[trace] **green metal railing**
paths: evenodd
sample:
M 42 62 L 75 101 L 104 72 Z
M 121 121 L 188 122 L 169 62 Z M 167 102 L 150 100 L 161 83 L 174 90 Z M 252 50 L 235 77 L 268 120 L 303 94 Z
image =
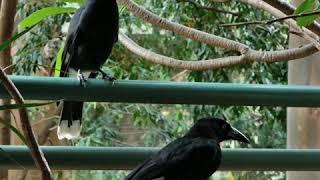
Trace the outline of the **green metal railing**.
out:
M 151 81 L 127 81 L 117 80 L 113 84 L 107 81 L 101 80 L 88 80 L 86 88 L 79 85 L 79 81 L 75 78 L 30 77 L 22 76 L 10 76 L 22 94 L 26 99 L 39 100 L 61 100 L 59 99 L 107 102 L 150 103 L 175 104 L 194 104 L 227 105 L 241 105 L 307 107 L 320 107 L 320 87 L 314 86 L 256 85 L 236 84 L 210 83 L 194 83 Z M 101 148 L 85 147 L 42 147 L 52 169 L 130 169 L 146 158 L 155 153 L 158 149 L 154 148 L 115 148 L 105 147 Z M 221 170 L 283 170 L 306 171 L 320 171 L 320 150 L 255 149 L 224 149 Z M 0 168 L 8 169 L 35 168 L 29 152 L 26 147 L 18 146 L 0 146 L 4 153 L 0 153 Z M 3 87 L 0 87 L 0 98 L 9 98 L 9 95 Z
M 61 99 L 106 102 L 150 103 L 173 104 L 205 104 L 228 105 L 257 105 L 280 106 L 305 107 L 311 107 L 320 106 L 320 86 L 296 86 L 274 85 L 231 84 L 215 83 L 168 82 L 158 81 L 127 81 L 117 80 L 113 84 L 107 81 L 101 80 L 88 80 L 86 87 L 81 87 L 77 78 L 61 78 L 43 77 L 11 76 L 11 78 L 26 99 L 41 100 L 57 100 Z M 0 89 L 0 98 L 7 98 L 10 96 L 2 86 Z
M 112 170 L 124 170 L 131 169 L 146 158 L 158 151 L 158 148 L 139 148 L 119 147 L 115 148 L 107 147 L 71 147 L 57 146 L 55 147 L 42 147 L 42 148 L 51 168 L 56 169 L 70 169 L 77 170 L 81 169 Z M 310 171 L 320 171 L 320 150 L 294 150 L 260 149 L 224 149 L 222 163 L 220 169 L 223 170 L 279 170 Z M 0 146 L 7 156 L 0 156 L 0 169 L 10 169 L 35 168 L 33 161 L 27 148 L 20 146 Z

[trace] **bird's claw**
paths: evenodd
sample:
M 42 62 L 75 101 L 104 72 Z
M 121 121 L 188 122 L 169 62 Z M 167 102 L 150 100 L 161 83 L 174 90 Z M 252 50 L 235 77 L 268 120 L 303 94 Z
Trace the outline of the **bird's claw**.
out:
M 102 74 L 102 78 L 105 80 L 107 80 L 113 83 L 112 84 L 113 86 L 115 79 L 116 81 L 116 78 L 112 76 L 101 70 L 98 71 Z
M 78 73 L 77 76 L 78 80 L 79 78 L 80 84 L 81 86 L 85 87 L 87 82 L 87 80 L 82 73 Z
M 108 75 L 104 75 L 106 76 L 103 76 L 103 79 L 113 82 L 117 79 L 116 78 L 112 76 Z

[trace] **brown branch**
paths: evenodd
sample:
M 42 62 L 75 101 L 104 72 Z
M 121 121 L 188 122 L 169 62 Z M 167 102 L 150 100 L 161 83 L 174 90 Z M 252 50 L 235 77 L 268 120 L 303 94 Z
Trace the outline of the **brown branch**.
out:
M 240 64 L 251 62 L 275 62 L 292 60 L 301 58 L 317 52 L 317 50 L 312 44 L 299 48 L 292 49 L 279 51 L 275 51 L 271 52 L 263 51 L 248 50 L 248 52 L 242 55 L 238 56 L 233 56 L 221 58 L 205 60 L 181 60 L 166 56 L 155 53 L 138 45 L 132 40 L 124 34 L 120 32 L 119 35 L 119 41 L 129 50 L 135 54 L 143 58 L 148 61 L 158 64 L 160 64 L 180 69 L 197 70 L 202 70 L 215 69 L 224 67 L 228 67 Z
M 31 151 L 31 154 L 34 160 L 36 165 L 41 169 L 43 179 L 47 180 L 52 179 L 51 173 L 50 169 L 38 144 L 31 127 L 26 109 L 22 108 L 23 109 L 19 109 L 19 112 L 21 123 L 19 123 L 24 134 L 24 135 L 28 142 L 28 146 Z M 0 43 L 3 43 L 4 41 L 12 36 L 13 25 L 14 23 L 14 18 L 16 11 L 17 0 L 2 0 L 1 6 L 0 17 Z M 19 104 L 23 104 L 24 100 L 20 93 L 12 82 L 7 76 L 1 67 L 0 69 L 0 77 L 1 83 L 7 90 L 13 99 Z M 4 58 L 11 58 L 10 51 L 10 47 L 8 47 L 0 54 L 5 54 Z
M 19 109 L 19 112 L 21 123 L 23 133 L 28 142 L 28 146 L 31 150 L 31 154 L 38 168 L 40 168 L 42 172 L 42 175 L 43 179 L 48 180 L 52 179 L 52 177 L 50 169 L 48 164 L 40 148 L 36 138 L 35 139 L 34 133 L 31 126 L 27 112 L 25 108 L 21 108 L 23 109 Z M 11 80 L 8 77 L 5 72 L 1 69 L 0 70 L 0 77 L 2 84 L 7 90 L 11 96 L 16 102 L 18 104 L 23 104 L 24 100 L 22 96 Z
M 293 14 L 296 8 L 290 4 L 281 0 L 261 0 L 264 1 L 266 3 L 267 3 L 273 7 L 281 11 L 285 14 L 288 15 Z M 318 35 L 320 35 L 320 24 L 316 22 L 313 22 L 310 26 L 306 27 L 309 29 L 313 32 L 317 34 Z
M 125 7 L 130 11 L 137 16 L 141 18 L 145 21 L 162 28 L 176 33 L 180 35 L 203 43 L 222 48 L 240 52 L 245 53 L 249 47 L 241 43 L 225 38 L 211 34 L 192 28 L 176 23 L 170 21 L 164 18 L 162 18 L 147 10 L 142 7 L 134 2 L 130 0 L 117 0 L 117 2 Z
M 214 69 L 240 64 L 245 61 L 243 56 L 233 56 L 224 58 L 220 58 L 209 60 L 194 61 L 192 60 L 189 61 L 185 60 L 179 60 L 174 58 L 161 55 L 153 52 L 142 47 L 138 45 L 124 34 L 123 33 L 119 33 L 119 41 L 129 50 L 135 54 L 144 58 L 144 59 L 154 63 L 159 64 L 165 65 L 171 67 L 182 69 L 197 70 L 203 70 Z
M 312 16 L 315 15 L 319 15 L 320 13 L 320 11 L 316 11 L 312 12 L 298 14 L 290 15 L 284 17 L 272 19 L 270 20 L 254 21 L 246 22 L 242 22 L 226 24 L 222 24 L 219 26 L 224 27 L 240 26 L 247 25 L 253 25 L 262 24 L 266 25 L 271 24 L 277 22 L 283 21 L 287 19 L 294 19 L 302 17 Z
M 227 49 L 237 51 L 244 55 L 246 60 L 272 62 L 277 61 L 277 57 L 280 61 L 291 60 L 300 58 L 308 56 L 317 52 L 316 48 L 320 49 L 320 45 L 317 40 L 318 36 L 306 29 L 299 28 L 293 20 L 286 20 L 286 24 L 287 23 L 292 26 L 293 30 L 297 32 L 301 33 L 312 43 L 302 48 L 296 49 L 296 51 L 289 50 L 275 51 L 256 51 L 251 49 L 247 46 L 241 43 L 225 38 L 217 36 L 201 31 L 172 22 L 158 16 L 142 7 L 130 0 L 117 0 L 119 4 L 121 4 L 125 7 L 135 15 L 141 18 L 145 21 L 150 23 L 154 25 L 176 33 L 183 36 L 191 39 L 197 41 L 210 45 Z M 258 0 L 240 0 L 241 2 L 249 4 L 261 9 L 268 10 L 272 10 L 273 15 L 277 17 L 281 17 L 285 16 L 283 13 L 275 9 L 262 1 Z M 174 61 L 167 59 L 167 61 L 163 61 L 163 58 L 159 58 L 157 62 L 160 63 L 168 63 L 168 65 L 176 63 L 181 68 L 186 68 L 182 63 L 193 63 L 184 61 L 180 62 Z M 227 60 L 226 64 L 230 64 L 234 63 L 234 61 L 239 61 L 239 56 L 234 59 L 232 63 L 231 63 L 228 58 L 228 57 L 219 59 L 220 61 Z M 142 53 L 140 53 L 141 56 L 146 56 Z M 205 68 L 203 67 L 196 67 L 199 68 Z M 175 63 L 169 63 L 170 61 Z M 221 64 L 222 62 L 218 63 Z
M 204 6 L 192 0 L 178 0 L 178 2 L 188 2 L 193 5 L 198 9 L 203 9 L 209 11 L 217 12 L 226 14 L 230 14 L 235 16 L 239 16 L 239 13 L 237 13 L 229 11 L 219 9 L 214 7 L 210 7 Z

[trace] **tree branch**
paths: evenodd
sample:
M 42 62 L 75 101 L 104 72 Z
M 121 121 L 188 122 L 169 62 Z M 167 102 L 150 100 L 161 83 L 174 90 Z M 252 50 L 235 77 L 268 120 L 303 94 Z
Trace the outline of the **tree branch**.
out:
M 130 0 L 117 0 L 119 4 L 121 4 L 134 14 L 139 17 L 143 19 L 145 21 L 162 28 L 167 30 L 172 31 L 182 36 L 201 42 L 212 45 L 213 46 L 219 47 L 243 53 L 245 53 L 249 47 L 241 43 L 225 38 L 214 35 L 198 30 L 188 27 L 182 25 L 177 23 L 172 22 L 164 18 L 162 18 L 147 10 Z
M 266 3 L 279 10 L 283 12 L 284 14 L 289 15 L 293 14 L 296 8 L 292 5 L 288 3 L 281 0 L 262 0 Z M 320 36 L 320 24 L 316 22 L 312 22 L 314 23 L 307 27 L 309 29 L 313 32 Z
M 193 60 L 188 61 L 184 60 L 180 60 L 155 53 L 142 47 L 138 45 L 124 34 L 120 32 L 119 35 L 119 41 L 129 50 L 135 54 L 142 57 L 151 62 L 158 64 L 166 65 L 167 66 L 181 69 L 198 70 L 202 70 L 215 69 L 223 67 L 231 66 L 235 65 L 240 64 L 245 61 L 243 56 L 233 56 L 224 58 L 220 58 L 208 60 L 193 61 Z
M 284 22 L 289 25 L 292 30 L 297 32 L 301 34 L 309 41 L 314 44 L 314 46 L 320 50 L 319 36 L 308 29 L 304 27 L 300 28 L 297 24 L 295 20 L 291 19 L 288 19 L 284 20 Z M 261 9 L 269 13 L 278 18 L 282 18 L 287 16 L 286 14 L 268 4 L 261 0 L 239 0 L 240 2 L 248 4 L 256 8 Z
M 301 34 L 312 43 L 304 47 L 293 50 L 271 51 L 272 52 L 264 51 L 256 51 L 251 49 L 247 46 L 241 43 L 204 32 L 175 23 L 167 20 L 158 16 L 138 5 L 130 0 L 117 0 L 119 4 L 121 4 L 134 14 L 141 18 L 145 21 L 150 23 L 156 26 L 169 30 L 185 37 L 210 45 L 223 48 L 240 52 L 244 56 L 247 61 L 259 61 L 270 62 L 290 60 L 301 58 L 308 56 L 317 52 L 316 48 L 320 49 L 320 45 L 315 34 L 310 31 L 303 29 L 299 28 L 293 20 L 286 20 L 286 23 L 290 24 L 296 32 Z M 156 54 L 151 54 L 138 53 L 131 47 L 138 47 L 132 43 L 130 44 L 133 46 L 127 46 L 134 52 L 147 59 L 151 57 L 152 61 L 157 63 L 164 64 L 170 66 L 174 66 L 171 64 L 180 68 L 187 68 L 193 65 L 183 65 L 183 63 L 193 63 L 195 62 L 179 61 L 179 62 L 172 58 L 168 59 L 163 57 L 157 56 L 158 59 L 152 58 L 153 55 L 156 56 Z M 273 13 L 276 17 L 281 17 L 285 16 L 283 13 L 275 9 L 262 1 L 256 0 L 239 0 L 252 5 L 258 8 L 262 9 L 266 9 L 270 8 Z M 220 65 L 212 65 L 209 67 L 217 66 L 224 67 L 235 62 L 239 63 L 239 57 L 231 57 L 217 59 Z M 202 69 L 205 67 L 197 67 L 193 69 Z M 225 64 L 220 61 L 226 60 Z M 244 57 L 240 55 L 241 59 Z M 230 58 L 233 59 L 231 63 Z
M 52 179 L 51 171 L 42 151 L 41 150 L 37 141 L 34 135 L 28 116 L 27 112 L 25 108 L 21 108 L 23 109 L 19 109 L 19 113 L 21 121 L 21 124 L 24 135 L 27 140 L 29 144 L 28 145 L 31 151 L 31 154 L 36 164 L 41 170 L 43 179 L 48 180 Z M 2 82 L 2 84 L 7 90 L 11 96 L 16 102 L 18 104 L 23 104 L 24 100 L 22 96 L 11 80 L 7 77 L 6 73 L 0 68 L 0 78 Z
M 266 51 L 261 51 L 249 50 L 246 54 L 238 56 L 233 56 L 221 58 L 205 60 L 180 60 L 155 53 L 138 45 L 132 40 L 124 34 L 120 32 L 119 35 L 119 41 L 129 50 L 135 54 L 141 57 L 148 61 L 158 64 L 166 65 L 167 66 L 181 69 L 196 70 L 202 70 L 215 69 L 224 67 L 228 67 L 236 65 L 255 61 L 258 62 L 273 62 L 286 61 L 290 60 L 297 59 L 308 56 L 318 51 L 313 45 L 308 45 L 301 48 L 290 49 L 288 50 L 268 52 Z
M 19 109 L 20 118 L 21 122 L 21 128 L 24 134 L 24 135 L 28 142 L 27 144 L 31 151 L 31 153 L 36 165 L 42 170 L 42 175 L 43 179 L 47 180 L 52 179 L 51 173 L 50 169 L 38 144 L 33 132 L 29 121 L 27 112 L 25 108 L 21 108 L 23 109 Z M 0 17 L 0 43 L 3 43 L 7 39 L 9 39 L 12 35 L 14 20 L 15 15 L 16 11 L 17 0 L 2 0 L 1 6 Z M 7 76 L 1 67 L 0 69 L 0 77 L 1 83 L 7 90 L 13 99 L 19 104 L 23 104 L 24 100 L 20 93 L 12 82 Z M 10 58 L 10 46 L 3 51 L 4 56 L 2 57 Z
M 294 19 L 302 17 L 312 16 L 315 15 L 319 15 L 320 13 L 320 11 L 316 11 L 312 12 L 298 14 L 290 15 L 280 18 L 277 18 L 269 20 L 255 21 L 246 22 L 242 22 L 226 24 L 222 24 L 219 26 L 224 27 L 240 26 L 247 25 L 253 25 L 262 24 L 266 25 L 271 24 L 277 22 L 283 21 L 287 19 Z

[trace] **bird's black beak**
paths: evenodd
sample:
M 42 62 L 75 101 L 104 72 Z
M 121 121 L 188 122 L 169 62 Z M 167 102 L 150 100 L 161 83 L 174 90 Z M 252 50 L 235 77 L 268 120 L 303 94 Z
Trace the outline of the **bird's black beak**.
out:
M 240 141 L 245 143 L 249 143 L 249 140 L 245 135 L 235 128 L 231 127 L 231 129 L 228 134 L 229 135 L 227 135 L 229 139 Z

